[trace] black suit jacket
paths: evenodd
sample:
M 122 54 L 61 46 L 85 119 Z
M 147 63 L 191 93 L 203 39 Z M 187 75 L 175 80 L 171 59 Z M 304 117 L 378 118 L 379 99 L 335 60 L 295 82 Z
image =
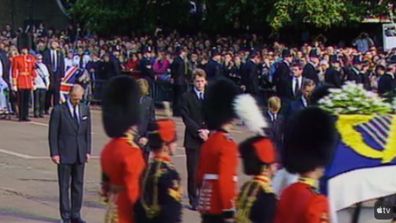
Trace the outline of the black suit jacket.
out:
M 325 75 L 325 82 L 337 88 L 341 88 L 341 87 L 343 83 L 342 79 L 342 75 L 340 71 L 337 71 L 337 70 L 333 68 L 330 68 L 326 70 Z
M 270 124 L 270 128 L 269 135 L 275 144 L 278 150 L 282 149 L 283 143 L 284 123 L 284 116 L 280 113 L 278 113 L 276 119 L 272 121 L 272 117 L 270 115 L 268 110 L 267 109 L 264 113 L 264 116 L 269 124 Z
M 250 61 L 246 62 L 241 69 L 241 84 L 245 86 L 246 88 L 246 93 L 249 93 L 253 95 L 258 95 L 259 93 L 259 87 L 258 70 L 258 66 L 253 61 L 249 60 Z
M 186 65 L 183 59 L 179 56 L 172 62 L 171 67 L 171 77 L 173 78 L 174 82 L 174 84 L 179 85 L 185 85 L 186 83 Z
M 303 101 L 300 96 L 300 98 L 296 99 L 297 100 L 292 101 L 288 107 L 286 114 L 286 118 L 288 119 L 294 114 L 306 108 L 304 105 Z
M 65 70 L 64 57 L 63 53 L 58 50 L 57 51 L 57 58 L 56 69 L 54 72 L 53 70 L 51 54 L 51 50 L 47 49 L 43 54 L 43 62 L 48 68 L 49 73 L 50 71 L 50 88 L 58 89 L 60 86 L 61 80 L 64 76 Z
M 317 85 L 319 82 L 318 71 L 316 69 L 311 63 L 308 63 L 304 66 L 303 71 L 303 77 L 313 80 Z
M 386 73 L 379 78 L 378 83 L 378 93 L 379 95 L 383 95 L 386 93 L 390 92 L 396 88 L 396 82 L 392 75 Z
M 205 69 L 206 74 L 207 72 L 207 77 L 208 81 L 213 81 L 223 77 L 223 72 L 221 64 L 213 60 L 211 60 L 206 64 Z
M 185 131 L 185 135 L 184 146 L 187 148 L 198 148 L 202 145 L 203 141 L 199 136 L 198 131 L 200 129 L 206 128 L 204 118 L 202 103 L 198 98 L 193 88 L 192 90 L 187 92 L 183 94 L 182 99 L 181 106 L 181 110 L 180 112 L 184 123 L 186 127 Z
M 292 95 L 290 91 L 290 82 L 291 72 L 289 66 L 283 60 L 282 62 L 278 62 L 274 76 L 274 83 L 276 87 L 277 95 L 283 99 L 286 98 L 291 98 Z
M 49 138 L 50 156 L 60 155 L 60 164 L 65 164 L 86 163 L 86 154 L 91 154 L 91 124 L 90 111 L 87 105 L 80 103 L 79 108 L 79 125 L 75 122 L 66 102 L 55 106 L 51 114 L 49 126 Z

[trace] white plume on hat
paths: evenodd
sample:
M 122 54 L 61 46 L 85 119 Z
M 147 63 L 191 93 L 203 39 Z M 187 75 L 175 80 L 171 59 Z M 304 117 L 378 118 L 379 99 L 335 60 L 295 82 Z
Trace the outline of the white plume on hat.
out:
M 238 117 L 242 120 L 244 124 L 249 130 L 262 136 L 266 136 L 264 129 L 269 127 L 268 123 L 267 122 L 263 116 L 261 111 L 255 99 L 249 94 L 242 94 L 238 96 L 237 96 L 234 101 L 234 109 Z

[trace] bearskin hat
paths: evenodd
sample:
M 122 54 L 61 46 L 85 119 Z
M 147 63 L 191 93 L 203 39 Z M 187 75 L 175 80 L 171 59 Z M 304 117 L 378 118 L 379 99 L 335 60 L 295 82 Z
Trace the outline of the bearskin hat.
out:
M 282 151 L 282 158 L 285 168 L 291 173 L 297 173 L 302 174 L 313 170 L 318 167 L 324 167 L 330 163 L 335 148 L 336 134 L 335 123 L 331 115 L 319 108 L 313 107 L 301 111 L 293 115 L 286 128 L 284 140 L 284 147 Z
M 30 50 L 32 47 L 32 39 L 27 33 L 23 32 L 17 39 L 17 46 L 19 51 L 23 50 L 21 49 L 26 49 Z
M 205 119 L 208 129 L 212 130 L 216 130 L 220 128 L 224 124 L 236 118 L 236 114 L 233 107 L 234 100 L 240 91 L 236 85 L 232 82 L 226 79 L 222 79 L 212 83 L 208 87 L 206 97 L 205 97 L 203 106 Z
M 175 122 L 171 119 L 161 119 L 156 121 L 149 124 L 148 131 L 148 135 L 149 147 L 155 150 L 156 149 L 161 148 L 163 143 L 171 143 L 176 141 L 177 139 L 177 133 L 176 126 Z
M 132 126 L 138 124 L 139 119 L 140 115 L 139 96 L 139 92 L 138 87 L 134 79 L 128 76 L 118 76 L 109 80 L 108 84 L 104 88 L 102 99 L 102 119 L 105 131 L 108 136 L 113 138 L 120 137 L 124 136 L 125 132 Z
M 259 136 L 249 138 L 242 142 L 239 146 L 239 150 L 243 161 L 243 165 L 245 174 L 250 175 L 257 175 L 261 173 L 263 166 L 269 165 L 277 161 L 276 156 L 276 151 L 271 140 L 267 137 Z

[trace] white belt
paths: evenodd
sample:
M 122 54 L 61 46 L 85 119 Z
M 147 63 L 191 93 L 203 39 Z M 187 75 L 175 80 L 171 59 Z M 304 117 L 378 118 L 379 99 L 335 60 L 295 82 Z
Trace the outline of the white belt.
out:
M 203 179 L 206 180 L 217 180 L 219 179 L 219 175 L 217 174 L 204 174 L 204 175 Z M 238 177 L 237 176 L 233 176 L 233 181 L 236 182 L 238 181 Z

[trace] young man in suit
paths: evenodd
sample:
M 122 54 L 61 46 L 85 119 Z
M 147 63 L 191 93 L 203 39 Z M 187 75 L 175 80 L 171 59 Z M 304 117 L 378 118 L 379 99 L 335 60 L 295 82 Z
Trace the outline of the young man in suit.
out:
M 292 115 L 303 109 L 307 108 L 310 104 L 310 98 L 312 94 L 312 93 L 315 89 L 316 86 L 314 81 L 313 81 L 309 79 L 303 81 L 302 87 L 301 96 L 292 102 L 291 103 L 286 113 L 286 117 L 288 118 Z
M 52 41 L 50 44 L 50 48 L 43 53 L 43 62 L 47 67 L 50 73 L 50 86 L 47 92 L 46 97 L 46 104 L 45 109 L 47 114 L 50 107 L 55 106 L 60 103 L 60 89 L 61 81 L 64 76 L 65 70 L 65 59 L 63 53 L 59 49 L 59 43 L 56 41 Z
M 283 130 L 284 118 L 282 114 L 280 113 L 281 107 L 281 99 L 278 97 L 274 96 L 268 99 L 268 108 L 264 115 L 267 121 L 270 125 L 269 137 L 271 138 L 274 143 L 276 147 L 278 152 L 279 152 L 282 147 L 283 139 Z
M 206 128 L 204 119 L 203 108 L 202 108 L 205 92 L 205 87 L 207 83 L 205 70 L 200 69 L 196 69 L 193 74 L 193 80 L 194 88 L 190 91 L 185 93 L 182 98 L 181 111 L 181 116 L 186 127 L 185 132 L 184 146 L 186 151 L 187 157 L 188 186 L 188 192 L 191 209 L 195 210 L 197 206 L 197 197 L 196 176 L 200 153 L 200 146 L 207 140 L 209 131 Z
M 91 123 L 89 107 L 80 102 L 83 96 L 84 90 L 80 85 L 74 85 L 70 92 L 70 98 L 64 103 L 58 105 L 52 110 L 49 127 L 49 139 L 50 155 L 53 162 L 57 164 L 59 189 L 60 193 L 60 212 L 63 223 L 84 223 L 85 221 L 81 219 L 80 211 L 82 206 L 84 173 L 85 163 L 89 161 L 91 152 Z M 68 201 L 70 196 L 72 202 Z M 71 188 L 71 196 L 70 195 L 70 186 Z

